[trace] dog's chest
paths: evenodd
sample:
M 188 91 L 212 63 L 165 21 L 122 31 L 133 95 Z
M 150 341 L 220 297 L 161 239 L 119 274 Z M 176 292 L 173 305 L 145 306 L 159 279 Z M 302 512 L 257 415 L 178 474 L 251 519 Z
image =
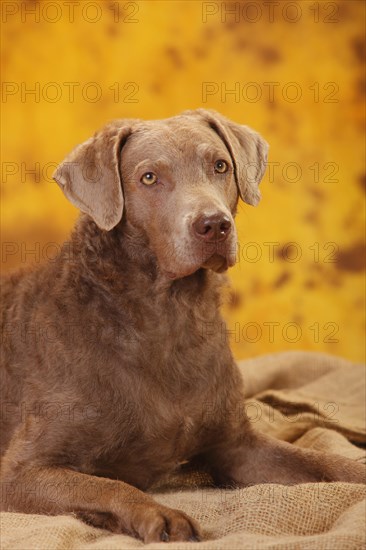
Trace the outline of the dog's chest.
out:
M 102 461 L 96 464 L 99 474 L 125 481 L 142 488 L 147 488 L 164 474 L 168 473 L 200 452 L 209 443 L 211 420 L 207 416 L 206 404 L 200 400 L 190 405 L 187 398 L 186 402 L 168 399 L 155 388 L 151 388 L 150 399 L 146 400 L 146 392 L 143 398 L 143 404 L 139 400 L 139 394 L 135 395 L 137 401 L 127 407 L 122 407 L 115 418 L 110 446 Z
M 111 416 L 110 428 L 113 433 L 110 446 L 103 458 L 103 469 L 102 474 L 123 480 L 143 488 L 147 488 L 164 474 L 175 469 L 182 463 L 205 450 L 217 436 L 218 426 L 223 420 L 219 413 L 214 411 L 218 384 L 217 365 L 213 356 L 207 363 L 206 379 L 203 375 L 202 364 L 198 374 L 193 371 L 194 359 L 183 354 L 178 365 L 167 362 L 163 367 L 164 377 L 160 378 L 146 371 L 144 378 L 137 380 L 132 391 L 127 394 L 122 388 L 119 404 Z M 186 368 L 184 377 L 181 372 L 182 367 Z
M 119 378 L 114 382 L 119 393 L 117 408 L 111 415 L 112 440 L 99 471 L 103 475 L 117 478 L 141 487 L 147 487 L 162 475 L 204 450 L 217 435 L 218 417 L 213 412 L 212 406 L 217 401 L 218 387 L 222 399 L 230 372 L 231 358 L 228 346 L 212 329 L 215 324 L 219 326 L 221 320 L 215 307 L 207 301 L 200 308 L 186 302 L 168 301 L 165 308 L 147 307 L 140 315 L 130 316 L 129 339 L 121 341 L 120 352 Z

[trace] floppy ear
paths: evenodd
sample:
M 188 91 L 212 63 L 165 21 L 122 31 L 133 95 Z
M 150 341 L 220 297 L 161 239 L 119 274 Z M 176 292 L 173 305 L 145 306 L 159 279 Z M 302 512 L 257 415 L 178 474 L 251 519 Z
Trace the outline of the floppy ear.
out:
M 131 131 L 133 120 L 116 120 L 103 128 L 91 138 L 74 148 L 59 166 L 53 175 L 53 179 L 57 182 L 67 198 L 82 211 L 90 216 L 101 229 L 110 230 L 117 225 L 121 219 L 123 210 L 123 202 L 122 185 L 119 167 L 119 161 L 121 149 Z
M 189 112 L 199 114 L 220 137 L 224 142 L 231 156 L 234 167 L 234 173 L 240 196 L 246 203 L 255 206 L 259 203 L 261 196 L 258 186 L 263 177 L 266 168 L 269 145 L 259 134 L 247 126 L 235 123 L 213 110 L 199 109 Z

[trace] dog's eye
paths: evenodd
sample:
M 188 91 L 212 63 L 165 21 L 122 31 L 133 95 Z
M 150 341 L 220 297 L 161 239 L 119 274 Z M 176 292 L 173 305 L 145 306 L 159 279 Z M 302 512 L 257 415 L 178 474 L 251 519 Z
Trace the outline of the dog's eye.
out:
M 155 173 L 151 172 L 147 172 L 142 176 L 140 181 L 145 185 L 149 185 L 148 186 L 152 185 L 156 183 L 158 178 L 157 177 Z
M 221 159 L 220 159 L 216 161 L 214 166 L 215 172 L 220 173 L 224 173 L 228 171 L 228 165 L 226 161 Z

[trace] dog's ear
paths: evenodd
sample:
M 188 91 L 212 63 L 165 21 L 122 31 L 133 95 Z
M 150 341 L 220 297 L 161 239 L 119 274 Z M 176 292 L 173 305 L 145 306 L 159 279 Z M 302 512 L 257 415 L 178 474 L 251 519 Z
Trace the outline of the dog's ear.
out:
M 266 168 L 269 145 L 259 134 L 247 126 L 235 123 L 213 110 L 198 109 L 195 111 L 190 111 L 189 114 L 197 114 L 202 117 L 224 142 L 231 156 L 234 167 L 234 173 L 240 196 L 246 203 L 255 206 L 259 203 L 261 195 L 259 189 L 259 184 L 263 177 Z
M 103 128 L 91 138 L 74 148 L 59 166 L 53 175 L 53 179 L 57 182 L 67 198 L 83 212 L 89 215 L 102 230 L 110 230 L 118 224 L 122 217 L 123 209 L 123 199 L 122 184 L 120 174 L 119 161 L 122 148 L 131 131 L 134 120 L 116 120 Z

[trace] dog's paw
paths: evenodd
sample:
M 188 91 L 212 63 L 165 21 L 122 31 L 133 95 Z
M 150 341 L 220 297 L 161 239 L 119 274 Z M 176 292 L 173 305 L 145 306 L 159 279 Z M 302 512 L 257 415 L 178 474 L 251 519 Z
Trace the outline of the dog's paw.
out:
M 94 527 L 105 529 L 115 533 L 127 534 L 143 540 L 145 543 L 156 542 L 190 541 L 195 542 L 201 541 L 201 534 L 197 523 L 183 512 L 154 503 L 146 503 L 135 505 L 131 514 L 121 514 L 121 516 L 112 513 L 89 511 L 75 511 L 74 514 L 77 518 Z
M 197 542 L 201 540 L 200 530 L 196 522 L 182 511 L 172 509 L 155 503 L 151 505 L 144 504 L 136 506 L 131 522 L 131 526 L 136 535 L 146 543 L 157 542 L 193 541 Z

